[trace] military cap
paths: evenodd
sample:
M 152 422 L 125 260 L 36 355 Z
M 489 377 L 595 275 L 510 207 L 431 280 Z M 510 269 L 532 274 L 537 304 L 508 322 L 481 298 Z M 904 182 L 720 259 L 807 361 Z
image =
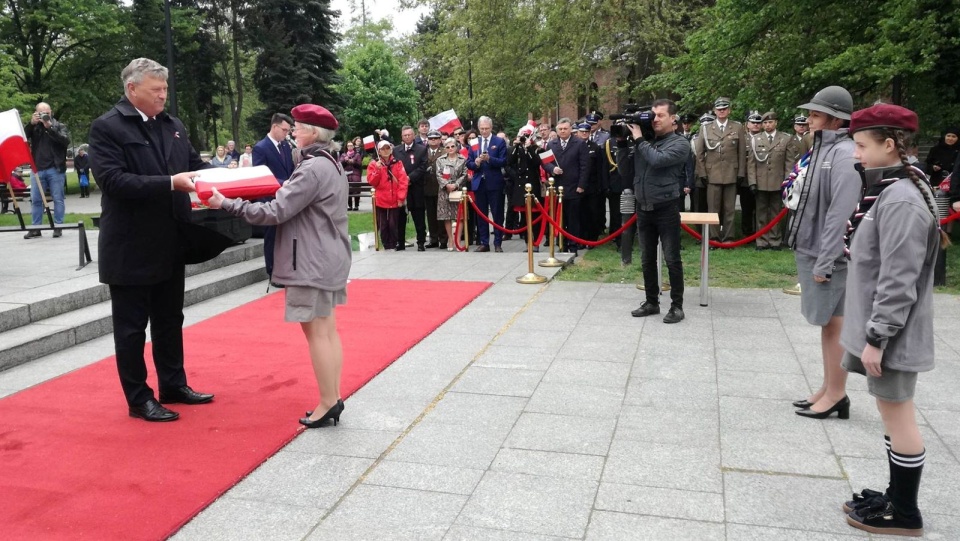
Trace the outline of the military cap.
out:
M 800 115 L 794 118 L 794 124 L 799 125 L 808 125 L 808 121 L 807 117 L 803 115 Z
M 720 97 L 715 100 L 714 107 L 716 109 L 725 109 L 731 107 L 731 102 L 730 98 L 724 97 Z
M 709 112 L 704 114 L 699 117 L 699 124 L 703 124 L 715 121 L 716 117 L 710 113 Z
M 589 123 L 585 122 L 579 124 L 578 123 L 576 127 L 578 131 L 587 131 L 587 132 L 591 131 L 591 127 Z
M 688 124 L 689 124 L 693 123 L 697 121 L 697 116 L 691 113 L 687 113 L 681 116 L 681 123 Z
M 302 104 L 296 106 L 291 110 L 291 114 L 294 120 L 298 122 L 331 130 L 337 130 L 339 123 L 329 110 L 321 106 L 313 104 Z
M 591 113 L 587 114 L 585 119 L 588 124 L 596 124 L 604 118 L 603 114 L 597 111 L 592 111 Z
M 762 117 L 758 111 L 752 111 L 749 115 L 747 119 L 748 122 L 754 123 L 758 123 L 762 122 L 763 118 Z
M 766 121 L 770 120 L 774 121 L 778 120 L 778 117 L 775 111 L 767 111 L 762 117 L 762 121 Z
M 430 139 L 440 139 L 442 138 L 442 134 L 437 130 L 432 130 L 428 132 L 427 138 Z

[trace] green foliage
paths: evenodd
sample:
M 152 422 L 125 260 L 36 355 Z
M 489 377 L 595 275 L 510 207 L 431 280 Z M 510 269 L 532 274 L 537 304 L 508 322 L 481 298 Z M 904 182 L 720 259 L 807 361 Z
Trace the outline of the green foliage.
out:
M 416 119 L 417 94 L 413 80 L 403 69 L 391 50 L 381 39 L 365 39 L 350 48 L 343 58 L 343 66 L 339 73 L 341 81 L 334 89 L 349 102 L 341 116 L 341 131 L 346 134 L 366 136 L 372 134 L 375 128 L 387 128 L 392 134 L 398 134 L 400 127 L 405 124 L 412 124 Z

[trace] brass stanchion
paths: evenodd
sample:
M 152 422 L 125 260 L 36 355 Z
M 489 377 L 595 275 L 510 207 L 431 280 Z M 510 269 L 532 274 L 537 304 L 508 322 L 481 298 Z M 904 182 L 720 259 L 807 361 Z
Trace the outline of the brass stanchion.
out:
M 371 188 L 370 195 L 371 193 L 372 211 L 372 220 L 374 232 L 373 232 L 375 239 L 375 251 L 381 251 L 381 246 L 378 225 L 377 221 L 376 192 L 375 188 Z
M 558 194 L 557 215 L 555 218 L 556 223 L 562 227 L 563 223 L 562 219 L 563 215 L 563 209 L 562 205 L 564 189 L 562 185 L 558 189 Z M 561 232 L 559 235 L 559 246 L 560 252 L 564 252 L 565 240 Z
M 539 266 L 548 268 L 565 266 L 563 262 L 555 258 L 556 231 L 554 226 L 551 222 L 549 225 L 549 258 L 539 261 Z M 554 177 L 548 178 L 548 206 L 544 211 L 550 218 L 554 218 L 556 211 L 556 190 Z
M 527 232 L 528 273 L 516 279 L 517 282 L 523 284 L 537 284 L 546 282 L 548 278 L 534 273 L 533 250 L 534 237 L 532 219 L 532 199 L 533 197 L 531 184 L 527 183 L 525 186 L 526 195 L 525 193 Z
M 468 213 L 470 209 L 468 197 L 468 191 L 466 187 L 463 187 L 461 191 L 462 195 L 461 200 L 461 204 L 463 208 L 462 214 L 463 218 L 462 228 L 463 234 L 463 244 L 465 251 L 469 252 L 469 248 L 470 244 L 469 239 L 468 222 L 469 224 Z
M 796 286 L 792 287 L 782 288 L 782 292 L 789 295 L 801 295 L 801 284 L 797 282 Z

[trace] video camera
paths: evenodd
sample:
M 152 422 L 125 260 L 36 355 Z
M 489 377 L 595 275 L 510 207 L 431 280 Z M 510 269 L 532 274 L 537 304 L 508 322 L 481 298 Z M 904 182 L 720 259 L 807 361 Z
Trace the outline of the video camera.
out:
M 645 139 L 651 139 L 655 138 L 653 124 L 654 114 L 651 106 L 643 106 L 635 104 L 626 104 L 623 113 L 610 115 L 610 118 L 613 122 L 610 129 L 611 136 L 616 138 L 631 137 L 631 132 L 628 126 L 632 124 L 639 126 Z

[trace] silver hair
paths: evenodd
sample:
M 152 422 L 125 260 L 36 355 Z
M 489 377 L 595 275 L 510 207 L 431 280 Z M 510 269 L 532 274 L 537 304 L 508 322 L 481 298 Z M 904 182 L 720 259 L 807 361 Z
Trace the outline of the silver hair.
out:
M 332 130 L 298 121 L 295 123 L 300 127 L 313 132 L 317 138 L 315 142 L 327 144 L 328 151 L 336 152 L 341 149 L 341 144 L 333 139 L 336 137 L 336 130 Z
M 564 117 L 560 119 L 559 119 L 556 125 L 564 124 L 564 123 L 572 125 L 573 124 L 570 118 Z
M 480 116 L 477 123 L 478 128 L 480 124 L 485 123 L 489 123 L 492 130 L 493 123 L 491 118 L 487 116 Z
M 163 80 L 168 80 L 168 72 L 167 68 L 157 62 L 147 58 L 137 58 L 129 63 L 121 72 L 121 78 L 125 94 L 127 84 L 132 83 L 137 84 L 141 83 L 144 77 L 148 76 Z

